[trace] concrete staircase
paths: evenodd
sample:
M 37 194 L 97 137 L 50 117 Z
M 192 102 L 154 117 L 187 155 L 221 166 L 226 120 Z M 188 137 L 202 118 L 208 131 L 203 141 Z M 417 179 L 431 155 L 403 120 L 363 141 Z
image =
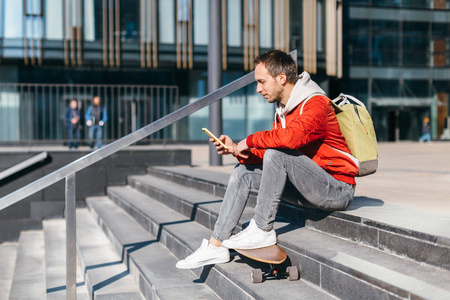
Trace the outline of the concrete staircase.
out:
M 356 199 L 347 212 L 326 213 L 310 209 L 303 209 L 283 201 L 276 226 L 279 243 L 288 253 L 290 261 L 300 269 L 301 280 L 293 282 L 285 280 L 272 280 L 259 284 L 251 284 L 251 268 L 262 266 L 234 253 L 232 262 L 188 271 L 175 269 L 174 264 L 197 249 L 203 238 L 209 238 L 218 213 L 229 175 L 187 167 L 153 167 L 148 170 L 148 174 L 128 177 L 128 186 L 109 187 L 107 197 L 88 198 L 87 203 L 90 211 L 128 265 L 131 273 L 139 283 L 147 298 L 151 294 L 163 299 L 172 299 L 177 292 L 187 298 L 211 298 L 215 296 L 225 299 L 269 299 L 273 298 L 322 299 L 450 299 L 450 219 L 448 215 L 440 215 L 410 210 L 381 203 L 375 199 Z M 250 220 L 257 195 L 255 191 L 250 199 L 240 225 Z
M 260 284 L 252 284 L 251 269 L 265 266 L 240 256 L 234 252 L 230 263 L 189 270 L 175 269 L 176 262 L 196 250 L 204 237 L 209 238 L 216 220 L 229 175 L 188 167 L 175 167 L 151 167 L 146 175 L 128 176 L 128 185 L 108 187 L 107 196 L 87 198 L 87 207 L 77 209 L 77 246 L 79 267 L 77 285 L 78 299 L 359 299 L 450 299 L 450 217 L 444 214 L 426 213 L 384 204 L 375 199 L 357 198 L 346 212 L 326 213 L 282 202 L 275 226 L 278 234 L 278 242 L 289 254 L 289 262 L 299 268 L 300 281 L 268 280 Z M 48 220 L 43 223 L 43 231 L 23 231 L 18 243 L 7 243 L 0 245 L 0 257 L 8 263 L 0 264 L 0 299 L 58 299 L 65 299 L 65 220 Z M 252 217 L 257 193 L 253 191 L 237 231 Z

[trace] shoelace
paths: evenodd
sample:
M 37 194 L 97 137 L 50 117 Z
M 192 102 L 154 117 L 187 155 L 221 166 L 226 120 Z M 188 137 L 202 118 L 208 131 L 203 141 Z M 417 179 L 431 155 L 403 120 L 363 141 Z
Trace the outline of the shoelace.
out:
M 250 229 L 250 227 L 248 227 L 246 228 L 240 232 L 230 238 L 233 239 L 234 239 L 239 237 L 245 234 L 245 233 L 252 232 L 256 231 L 257 228 L 254 228 Z

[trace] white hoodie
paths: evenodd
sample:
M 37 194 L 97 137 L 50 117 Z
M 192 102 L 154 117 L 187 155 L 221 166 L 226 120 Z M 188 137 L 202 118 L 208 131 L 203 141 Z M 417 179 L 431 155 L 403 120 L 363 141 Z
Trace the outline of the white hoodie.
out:
M 326 93 L 311 79 L 310 74 L 305 71 L 297 77 L 298 79 L 293 89 L 286 105 L 283 108 L 278 101 L 276 104 L 275 121 L 277 114 L 280 118 L 283 129 L 286 125 L 286 120 L 285 116 L 292 110 L 298 106 L 302 102 L 314 96 L 319 95 L 326 95 Z M 275 129 L 276 127 L 276 121 L 275 123 Z

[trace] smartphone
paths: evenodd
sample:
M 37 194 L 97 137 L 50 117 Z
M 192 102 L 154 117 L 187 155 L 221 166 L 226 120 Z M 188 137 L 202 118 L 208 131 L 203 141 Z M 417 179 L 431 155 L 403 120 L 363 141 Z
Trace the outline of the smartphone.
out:
M 222 142 L 213 134 L 206 128 L 202 128 L 202 129 L 206 134 L 212 138 L 221 145 L 222 145 L 224 149 L 228 150 L 228 147 Z

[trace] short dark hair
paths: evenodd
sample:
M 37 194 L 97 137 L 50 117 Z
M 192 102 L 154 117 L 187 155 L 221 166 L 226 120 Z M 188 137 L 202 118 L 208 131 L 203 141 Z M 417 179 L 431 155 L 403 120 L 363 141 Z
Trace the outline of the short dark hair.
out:
M 287 80 L 290 83 L 295 83 L 297 79 L 297 67 L 296 63 L 292 57 L 288 54 L 280 50 L 273 49 L 266 52 L 262 54 L 255 58 L 253 62 L 255 67 L 260 64 L 264 64 L 264 65 L 268 72 L 272 77 L 276 77 L 282 73 L 286 74 Z

